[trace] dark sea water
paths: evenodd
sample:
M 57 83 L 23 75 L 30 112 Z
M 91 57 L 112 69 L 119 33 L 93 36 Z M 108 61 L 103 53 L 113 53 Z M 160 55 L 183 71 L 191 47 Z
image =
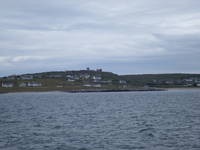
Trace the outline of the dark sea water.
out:
M 0 97 L 0 150 L 144 150 L 200 150 L 200 90 L 181 91 L 143 92 L 102 93 L 66 93 L 58 92 L 36 93 L 23 93 L 1 94 Z

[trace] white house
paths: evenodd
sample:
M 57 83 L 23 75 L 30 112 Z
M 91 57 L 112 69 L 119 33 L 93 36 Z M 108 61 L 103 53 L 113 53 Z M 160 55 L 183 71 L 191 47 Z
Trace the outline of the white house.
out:
M 90 75 L 88 74 L 82 74 L 79 76 L 83 79 L 87 79 L 86 80 L 90 78 Z
M 69 81 L 74 80 L 72 81 L 76 80 L 79 80 L 81 78 L 77 75 L 73 75 L 69 74 L 67 75 L 66 76 L 66 77 Z
M 82 86 L 88 87 L 92 87 L 92 85 L 90 84 L 85 84 Z
M 187 78 L 189 79 L 184 79 L 185 82 L 193 82 L 193 79 L 191 78 Z
M 102 80 L 102 77 L 100 75 L 96 75 L 91 78 L 94 80 Z
M 69 74 L 65 76 L 68 78 L 72 78 L 75 77 Z
M 29 87 L 41 87 L 43 85 L 41 83 L 35 82 L 28 82 L 27 85 Z
M 2 87 L 9 88 L 13 87 L 15 85 L 11 82 L 2 82 Z
M 71 78 L 67 79 L 67 81 L 72 82 L 76 81 L 73 79 L 69 79 Z
M 119 80 L 119 83 L 122 84 L 126 84 L 128 83 L 124 80 Z

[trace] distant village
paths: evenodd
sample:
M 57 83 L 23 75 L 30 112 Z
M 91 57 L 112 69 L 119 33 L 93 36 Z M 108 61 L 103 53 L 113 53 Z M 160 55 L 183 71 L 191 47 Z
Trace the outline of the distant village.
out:
M 30 74 L 18 75 L 14 75 L 1 78 L 4 80 L 1 83 L 1 87 L 6 88 L 17 87 L 21 88 L 26 87 L 41 87 L 44 85 L 40 82 L 36 80 L 38 79 L 64 79 L 66 82 L 71 83 L 77 82 L 82 83 L 82 86 L 87 87 L 92 87 L 99 88 L 103 85 L 101 84 L 112 84 L 113 82 L 117 83 L 111 79 L 103 79 L 102 72 L 103 72 L 102 69 L 90 70 L 90 68 L 85 69 L 87 70 L 73 71 L 68 71 L 60 73 L 61 72 L 55 73 L 57 72 L 49 73 Z M 123 80 L 118 80 L 117 82 L 120 84 L 127 84 L 127 81 Z M 56 86 L 57 87 L 63 87 L 63 85 L 58 83 Z M 15 82 L 17 81 L 22 81 L 20 82 Z
M 149 84 L 152 85 L 178 85 L 186 87 L 191 87 L 195 86 L 196 87 L 200 87 L 200 78 L 192 77 L 188 78 L 173 80 L 155 80 L 157 79 L 151 80 L 153 81 Z
M 10 88 L 14 87 L 18 88 L 35 87 L 43 87 L 48 86 L 47 81 L 42 81 L 46 79 L 50 80 L 54 80 L 56 81 L 54 85 L 55 87 L 60 88 L 64 87 L 66 85 L 70 85 L 72 86 L 77 84 L 83 87 L 88 88 L 100 88 L 105 85 L 116 85 L 125 88 L 136 85 L 136 80 L 130 80 L 132 79 L 125 77 L 127 76 L 121 76 L 111 73 L 107 72 L 103 72 L 103 70 L 101 69 L 92 70 L 89 68 L 84 69 L 86 70 L 72 71 L 55 72 L 37 73 L 33 74 L 13 75 L 9 76 L 0 78 L 1 87 L 4 88 Z M 147 87 L 172 86 L 191 87 L 200 87 L 200 77 L 196 77 L 190 76 L 192 77 L 188 77 L 177 79 L 161 79 L 153 78 L 149 80 L 144 83 L 140 84 L 140 86 Z M 141 83 L 140 82 L 142 79 L 137 79 L 137 83 Z

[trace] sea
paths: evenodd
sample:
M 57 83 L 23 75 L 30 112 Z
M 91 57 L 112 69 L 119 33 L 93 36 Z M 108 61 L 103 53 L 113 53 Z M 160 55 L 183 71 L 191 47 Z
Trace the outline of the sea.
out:
M 200 150 L 200 90 L 170 90 L 168 91 L 136 92 L 118 92 L 84 93 L 47 92 L 12 93 L 6 94 L 0 94 L 0 150 Z

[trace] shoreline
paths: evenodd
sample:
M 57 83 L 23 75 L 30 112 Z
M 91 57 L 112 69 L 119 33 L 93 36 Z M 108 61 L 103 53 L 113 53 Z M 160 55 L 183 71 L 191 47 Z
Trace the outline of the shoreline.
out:
M 147 89 L 143 88 L 127 89 L 85 89 L 73 90 L 57 89 L 4 89 L 2 92 L 0 89 L 0 94 L 16 93 L 20 93 L 37 92 L 35 93 L 39 92 L 41 93 L 44 92 L 58 92 L 75 93 L 93 93 L 97 92 L 95 93 L 108 92 L 143 92 L 160 91 L 173 91 L 180 90 L 178 91 L 191 90 L 200 90 L 200 88 L 188 88 L 182 87 L 184 88 L 151 88 Z
M 13 93 L 17 93 L 34 92 L 58 92 L 75 93 L 92 93 L 99 92 L 97 93 L 104 92 L 137 92 L 154 91 L 167 91 L 166 89 L 160 88 L 159 88 L 142 89 L 139 88 L 137 89 L 87 89 L 73 90 L 51 89 L 31 89 L 21 90 L 23 89 L 13 90 L 12 89 L 6 90 L 5 88 L 5 91 L 0 91 L 0 94 Z

